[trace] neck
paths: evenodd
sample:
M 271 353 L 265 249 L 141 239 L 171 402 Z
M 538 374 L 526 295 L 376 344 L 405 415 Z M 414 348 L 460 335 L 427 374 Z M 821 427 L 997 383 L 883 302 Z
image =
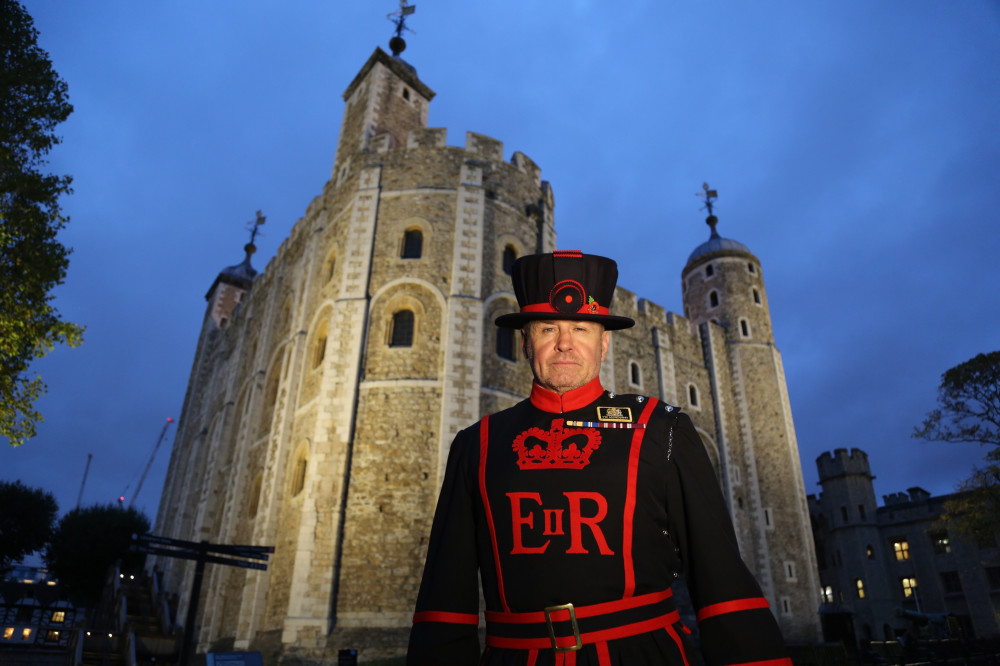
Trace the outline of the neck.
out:
M 533 405 L 541 410 L 553 413 L 563 413 L 583 407 L 597 399 L 604 392 L 599 377 L 595 378 L 583 386 L 565 392 L 561 394 L 541 386 L 537 382 L 533 383 L 530 400 Z

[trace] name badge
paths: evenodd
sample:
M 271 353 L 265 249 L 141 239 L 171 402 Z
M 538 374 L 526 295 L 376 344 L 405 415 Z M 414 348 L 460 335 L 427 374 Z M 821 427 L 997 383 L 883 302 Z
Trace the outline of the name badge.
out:
M 632 418 L 631 409 L 627 407 L 596 407 L 599 422 L 611 422 L 628 423 L 632 422 Z

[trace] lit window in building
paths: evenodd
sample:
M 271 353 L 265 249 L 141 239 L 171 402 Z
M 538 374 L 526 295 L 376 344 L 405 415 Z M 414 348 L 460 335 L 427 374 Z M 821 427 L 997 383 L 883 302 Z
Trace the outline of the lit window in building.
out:
M 870 544 L 866 546 L 866 553 L 867 559 L 871 560 L 875 560 L 875 555 L 873 546 Z
M 834 593 L 832 585 L 827 585 L 822 587 L 821 594 L 823 603 L 833 603 L 834 599 Z
M 27 641 L 31 639 L 32 629 L 30 628 L 24 628 L 22 631 L 22 640 Z
M 53 611 L 51 618 L 51 622 L 57 623 L 61 623 L 65 621 L 65 611 Z
M 900 581 L 904 597 L 908 599 L 914 598 L 916 593 L 917 583 L 915 577 L 901 577 Z
M 401 258 L 420 258 L 422 254 L 422 242 L 423 238 L 422 233 L 419 229 L 411 229 L 404 232 L 403 245 L 401 253 Z
M 930 534 L 932 541 L 933 547 L 935 554 L 946 554 L 951 552 L 950 541 L 948 533 L 943 531 Z
M 6 627 L 4 630 L 3 637 L 6 641 L 12 638 L 14 632 L 14 628 L 12 627 Z
M 414 315 L 412 311 L 408 310 L 402 310 L 395 313 L 392 318 L 392 322 L 389 345 L 393 347 L 411 347 L 413 342 L 414 326 Z
M 46 642 L 59 642 L 59 630 L 48 630 L 46 634 Z
M 904 539 L 897 539 L 892 542 L 896 560 L 899 561 L 904 561 L 909 559 L 909 551 L 908 542 Z
M 855 584 L 857 592 L 858 598 L 863 600 L 865 597 L 865 591 L 864 584 L 862 579 L 858 578 L 859 579 L 855 579 Z

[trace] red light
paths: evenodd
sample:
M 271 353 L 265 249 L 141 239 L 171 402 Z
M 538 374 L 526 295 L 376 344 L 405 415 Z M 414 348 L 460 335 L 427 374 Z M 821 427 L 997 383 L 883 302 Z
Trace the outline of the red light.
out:
M 172 423 L 173 419 L 171 417 L 167 417 L 167 421 L 168 423 Z

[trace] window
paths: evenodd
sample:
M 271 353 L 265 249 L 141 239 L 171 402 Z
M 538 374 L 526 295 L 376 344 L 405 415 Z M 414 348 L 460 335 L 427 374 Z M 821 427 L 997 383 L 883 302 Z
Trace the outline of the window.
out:
M 705 273 L 706 277 L 712 277 L 714 274 L 714 267 L 712 264 L 708 264 L 705 269 Z
M 875 555 L 873 546 L 869 543 L 866 547 L 866 553 L 867 559 L 871 560 L 875 560 Z
M 713 290 L 709 294 L 709 299 L 710 307 L 717 307 L 719 304 L 719 298 L 717 292 Z
M 961 593 L 962 589 L 961 582 L 957 571 L 942 571 L 940 575 L 943 590 L 946 594 Z
M 59 642 L 59 630 L 50 630 L 47 631 L 45 640 L 48 642 Z
M 512 267 L 514 262 L 517 258 L 517 253 L 513 246 L 507 245 L 503 251 L 502 262 L 502 268 L 504 273 L 511 276 Z
M 949 537 L 946 531 L 932 533 L 929 535 L 932 541 L 933 549 L 936 554 L 946 554 L 951 552 L 950 541 Z
M 754 264 L 750 262 L 747 263 L 749 273 L 754 274 L 756 273 L 756 269 Z
M 900 577 L 900 582 L 904 598 L 909 599 L 913 599 L 916 593 L 917 583 L 915 577 Z
M 300 494 L 304 488 L 307 468 L 307 460 L 303 454 L 297 459 L 292 481 L 291 494 L 292 496 L 296 496 Z
M 328 257 L 325 263 L 324 269 L 326 281 L 329 282 L 334 278 L 336 270 L 336 253 L 331 253 Z
M 786 577 L 786 580 L 792 582 L 797 581 L 797 572 L 796 565 L 794 561 L 785 561 L 784 565 Z
M 313 357 L 312 366 L 314 369 L 319 367 L 323 362 L 327 345 L 327 335 L 322 335 L 316 340 L 313 352 Z
M 27 641 L 31 639 L 32 629 L 30 628 L 25 628 L 23 629 L 22 630 L 22 640 Z
M 846 524 L 849 520 L 848 514 L 846 506 L 841 506 L 840 509 L 842 520 Z
M 1000 566 L 987 566 L 985 569 L 990 590 L 1000 590 Z
M 641 378 L 640 369 L 638 363 L 631 361 L 630 364 L 630 381 L 632 385 L 637 386 L 641 386 Z
M 496 328 L 496 353 L 501 358 L 512 361 L 516 361 L 515 350 L 515 336 L 513 328 Z
M 749 322 L 745 319 L 740 319 L 741 333 L 742 337 L 749 337 L 750 334 L 749 329 Z
M 829 585 L 821 587 L 821 598 L 823 603 L 833 603 L 834 599 L 834 594 L 833 587 Z
M 755 304 L 761 304 L 761 298 L 759 292 L 755 287 L 752 291 L 753 300 Z
M 14 627 L 7 627 L 4 630 L 3 637 L 6 641 L 12 638 L 14 631 Z
M 689 385 L 689 404 L 694 407 L 698 405 L 698 393 L 697 388 L 693 385 Z
M 405 100 L 409 101 L 410 99 L 410 92 L 408 88 L 404 86 L 402 90 L 402 96 Z
M 412 311 L 408 310 L 401 310 L 393 314 L 389 339 L 389 345 L 392 347 L 411 347 L 413 343 L 414 327 L 414 315 Z
M 61 623 L 65 622 L 65 611 L 53 611 L 51 615 L 50 621 L 54 623 Z
M 863 580 L 858 578 L 854 580 L 854 582 L 856 588 L 858 599 L 865 599 L 865 590 Z
M 404 234 L 402 251 L 401 252 L 401 258 L 408 259 L 413 259 L 420 258 L 422 254 L 422 243 L 423 237 L 422 232 L 418 229 L 408 229 Z
M 772 513 L 770 508 L 765 508 L 763 512 L 765 525 L 768 529 L 773 527 Z
M 861 520 L 865 520 L 866 518 L 866 513 L 865 508 L 863 504 L 859 504 L 858 506 L 858 510 L 859 516 Z
M 904 561 L 909 559 L 908 541 L 904 539 L 896 539 L 892 541 L 893 549 L 896 561 Z

